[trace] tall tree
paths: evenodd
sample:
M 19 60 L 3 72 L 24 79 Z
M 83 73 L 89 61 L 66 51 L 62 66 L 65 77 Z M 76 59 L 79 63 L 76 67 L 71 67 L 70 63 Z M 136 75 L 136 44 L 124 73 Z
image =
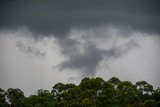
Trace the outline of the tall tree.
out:
M 23 92 L 18 88 L 13 89 L 15 88 L 9 88 L 6 93 L 7 99 L 8 100 L 12 107 L 20 107 L 21 105 L 21 99 L 25 97 Z
M 4 90 L 0 88 L 0 107 L 8 107 L 9 105 L 6 101 L 6 97 L 5 99 L 6 94 Z

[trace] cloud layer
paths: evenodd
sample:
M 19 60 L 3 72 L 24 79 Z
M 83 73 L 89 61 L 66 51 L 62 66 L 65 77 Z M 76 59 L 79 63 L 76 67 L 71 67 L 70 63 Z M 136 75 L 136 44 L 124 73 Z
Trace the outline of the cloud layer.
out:
M 160 33 L 160 18 L 159 11 L 160 9 L 159 4 L 160 4 L 159 0 L 124 0 L 120 1 L 114 0 L 71 0 L 68 1 L 64 0 L 59 1 L 57 0 L 49 0 L 45 1 L 41 0 L 36 1 L 30 0 L 17 0 L 13 1 L 9 0 L 1 1 L 0 10 L 1 19 L 0 20 L 0 27 L 1 29 L 17 27 L 22 26 L 27 26 L 32 32 L 41 33 L 55 33 L 57 37 L 61 37 L 66 36 L 72 27 L 77 27 L 86 28 L 95 26 L 95 27 L 99 26 L 113 24 L 111 25 L 122 26 L 131 27 L 136 30 L 140 30 L 146 32 L 153 32 Z

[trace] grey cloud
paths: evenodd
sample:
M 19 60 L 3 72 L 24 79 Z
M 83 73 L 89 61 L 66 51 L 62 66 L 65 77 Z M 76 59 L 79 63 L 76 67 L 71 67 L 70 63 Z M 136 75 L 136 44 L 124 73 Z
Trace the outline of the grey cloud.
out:
M 113 48 L 109 51 L 111 52 L 113 57 L 115 58 L 119 58 L 120 57 L 127 54 L 130 50 L 136 47 L 140 47 L 135 41 L 131 40 L 119 46 L 113 46 Z
M 99 63 L 102 59 L 102 57 L 103 59 L 102 54 L 104 50 L 102 50 L 98 48 L 94 45 L 93 45 L 86 47 L 86 48 L 83 53 L 77 52 L 77 54 L 73 54 L 75 55 L 71 57 L 71 55 L 69 59 L 65 61 L 60 64 L 61 70 L 68 68 L 71 69 L 83 69 L 84 72 L 82 73 L 83 75 L 92 76 L 95 74 L 96 68 Z
M 67 58 L 67 59 L 59 64 L 60 70 L 69 69 L 73 69 L 80 70 L 83 77 L 84 76 L 93 76 L 95 75 L 97 66 L 98 66 L 103 59 L 110 60 L 108 59 L 112 59 L 110 58 L 116 59 L 122 56 L 127 54 L 130 50 L 136 47 L 139 47 L 139 45 L 135 42 L 132 40 L 129 41 L 119 46 L 116 45 L 112 47 L 112 48 L 108 50 L 99 48 L 93 43 L 88 44 L 90 45 L 84 45 L 87 46 L 82 48 L 84 48 L 83 52 L 81 52 L 74 47 L 76 45 L 71 45 L 71 47 L 66 47 L 62 49 L 65 50 L 69 50 L 65 48 L 74 49 L 68 54 L 63 53 Z
M 40 36 L 36 33 L 55 33 L 57 38 L 67 36 L 67 35 L 71 28 L 75 26 L 85 28 L 104 25 L 111 24 L 118 26 L 128 26 L 133 28 L 133 29 L 147 32 L 151 32 L 160 33 L 160 16 L 159 12 L 160 8 L 159 6 L 160 4 L 159 0 L 123 0 L 119 1 L 115 0 L 59 0 L 45 0 L 47 1 L 39 0 L 26 0 L 28 1 L 22 0 L 2 0 L 0 4 L 0 29 L 11 28 L 22 26 L 27 26 L 33 33 L 34 31 L 36 37 Z
M 41 51 L 33 47 L 27 46 L 26 46 L 20 41 L 18 41 L 16 46 L 17 46 L 20 51 L 23 52 L 27 53 L 27 54 L 36 56 L 41 57 L 45 57 L 45 52 L 41 52 Z
M 79 50 L 78 52 L 79 49 L 78 48 L 80 44 L 77 40 L 73 39 L 69 38 L 71 37 L 68 37 L 64 38 L 58 39 L 58 43 L 61 48 L 61 51 L 63 55 L 70 56 L 71 57 L 77 54 L 78 54 Z

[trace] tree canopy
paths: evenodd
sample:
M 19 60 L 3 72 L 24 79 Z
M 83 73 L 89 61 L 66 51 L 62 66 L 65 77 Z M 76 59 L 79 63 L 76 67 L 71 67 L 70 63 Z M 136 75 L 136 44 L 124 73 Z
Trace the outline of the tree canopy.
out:
M 4 90 L 0 88 L 0 107 L 160 107 L 160 89 L 158 88 L 154 90 L 152 85 L 148 83 L 145 81 L 140 81 L 133 84 L 129 81 L 122 81 L 115 77 L 110 78 L 108 81 L 106 81 L 99 77 L 95 78 L 89 78 L 85 77 L 87 78 L 82 79 L 79 85 L 77 85 L 70 83 L 65 84 L 61 83 L 58 83 L 53 86 L 51 92 L 47 90 L 43 89 L 40 89 L 33 95 L 28 96 L 30 97 L 26 97 L 22 91 L 18 88 L 9 88 L 8 90 L 4 91 Z

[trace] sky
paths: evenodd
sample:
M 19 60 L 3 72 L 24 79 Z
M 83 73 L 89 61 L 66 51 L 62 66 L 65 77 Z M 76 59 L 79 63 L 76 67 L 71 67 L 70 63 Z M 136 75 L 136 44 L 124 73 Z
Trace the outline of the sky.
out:
M 156 87 L 160 87 L 159 77 L 160 75 L 160 29 L 160 0 L 82 0 L 26 0 L 1 0 L 0 3 L 0 87 L 6 89 L 11 87 L 16 88 L 20 88 L 27 95 L 34 94 L 39 89 L 44 89 L 51 90 L 54 85 L 59 82 L 68 83 L 73 83 L 77 84 L 85 77 L 102 77 L 105 81 L 112 77 L 117 77 L 124 81 L 126 80 L 134 83 L 138 81 L 144 80 Z

